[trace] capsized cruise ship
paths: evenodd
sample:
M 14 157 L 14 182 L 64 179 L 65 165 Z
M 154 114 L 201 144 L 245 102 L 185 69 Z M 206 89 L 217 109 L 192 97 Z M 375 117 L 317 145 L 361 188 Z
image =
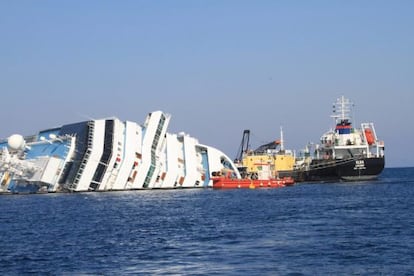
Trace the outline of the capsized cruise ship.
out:
M 171 116 L 161 111 L 149 113 L 143 126 L 131 121 L 122 121 L 116 118 L 93 120 L 64 125 L 60 127 L 43 130 L 32 136 L 25 137 L 15 134 L 0 142 L 0 193 L 71 192 L 102 191 L 136 190 L 142 189 L 165 188 L 169 189 L 182 188 L 212 187 L 213 183 L 211 176 L 213 171 L 230 170 L 235 172 L 234 177 L 240 178 L 238 171 L 231 159 L 226 156 L 223 152 L 213 147 L 201 144 L 195 138 L 183 133 L 175 134 L 168 133 L 167 129 Z

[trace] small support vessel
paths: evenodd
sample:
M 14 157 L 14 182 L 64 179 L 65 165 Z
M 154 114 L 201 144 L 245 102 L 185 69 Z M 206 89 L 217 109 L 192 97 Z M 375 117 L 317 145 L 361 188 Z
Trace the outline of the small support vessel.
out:
M 245 189 L 268 188 L 278 188 L 295 185 L 294 179 L 291 177 L 286 177 L 274 179 L 268 178 L 270 179 L 261 179 L 237 178 L 233 177 L 231 173 L 227 173 L 223 175 L 219 172 L 217 173 L 213 173 L 213 177 L 211 178 L 213 182 L 213 189 Z

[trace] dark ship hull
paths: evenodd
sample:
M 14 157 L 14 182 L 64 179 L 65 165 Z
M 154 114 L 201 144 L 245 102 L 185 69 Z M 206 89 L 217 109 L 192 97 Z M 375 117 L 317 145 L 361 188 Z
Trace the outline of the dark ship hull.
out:
M 384 157 L 373 157 L 369 158 L 349 159 L 340 159 L 333 160 L 317 159 L 313 159 L 308 170 L 294 172 L 293 176 L 297 182 L 304 181 L 309 182 L 316 181 L 321 182 L 344 181 L 363 181 L 376 179 L 381 172 L 383 171 L 385 163 Z

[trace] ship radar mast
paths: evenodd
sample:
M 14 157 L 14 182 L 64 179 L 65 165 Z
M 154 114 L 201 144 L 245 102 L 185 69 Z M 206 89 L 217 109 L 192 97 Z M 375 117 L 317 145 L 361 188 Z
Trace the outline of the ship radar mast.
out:
M 345 122 L 350 123 L 351 115 L 350 117 L 351 109 L 354 105 L 351 101 L 343 96 L 341 96 L 341 97 L 337 99 L 335 103 L 333 103 L 333 115 L 330 116 L 335 119 L 334 120 L 337 125 L 338 124 L 345 123 Z

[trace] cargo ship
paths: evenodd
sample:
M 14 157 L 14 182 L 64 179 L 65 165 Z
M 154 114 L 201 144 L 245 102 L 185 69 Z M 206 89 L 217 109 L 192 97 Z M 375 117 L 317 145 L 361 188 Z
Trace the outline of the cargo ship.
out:
M 353 105 L 351 101 L 343 96 L 340 96 L 333 105 L 334 108 L 332 117 L 334 121 L 334 128 L 328 131 L 321 136 L 320 143 L 306 148 L 305 153 L 301 158 L 297 158 L 294 171 L 291 175 L 298 181 L 362 181 L 375 179 L 383 170 L 385 165 L 384 142 L 378 139 L 373 123 L 361 123 L 360 128 L 354 128 L 350 116 Z M 313 150 L 313 156 L 310 154 Z
M 240 179 L 241 177 L 233 161 L 221 151 L 213 147 L 199 143 L 197 139 L 185 133 L 171 134 L 167 130 L 171 116 L 161 111 L 155 111 L 148 114 L 143 125 L 130 121 L 122 121 L 116 118 L 111 118 L 85 121 L 39 131 L 35 135 L 27 136 L 15 134 L 6 139 L 0 141 L 0 193 L 78 192 L 99 191 L 112 191 L 149 189 L 200 188 L 213 186 L 212 172 L 226 170 L 233 171 L 233 177 Z

